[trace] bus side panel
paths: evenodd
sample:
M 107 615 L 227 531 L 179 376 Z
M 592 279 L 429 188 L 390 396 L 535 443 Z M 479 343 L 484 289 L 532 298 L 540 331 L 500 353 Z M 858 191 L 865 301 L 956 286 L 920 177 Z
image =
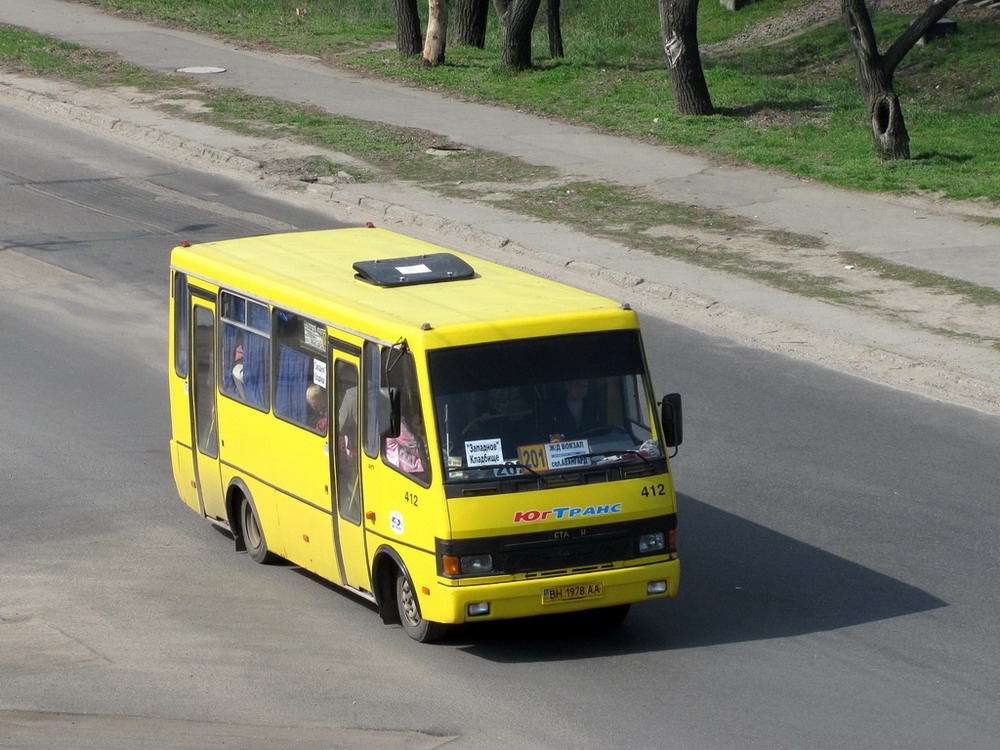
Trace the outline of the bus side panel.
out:
M 365 522 L 368 531 L 367 540 L 369 571 L 376 552 L 381 544 L 389 543 L 405 563 L 425 619 L 448 622 L 429 615 L 430 611 L 438 614 L 438 578 L 435 551 L 435 536 L 448 536 L 447 508 L 436 476 L 430 488 L 424 488 L 405 475 L 385 464 L 381 458 L 374 459 L 364 456 L 363 473 L 365 509 L 369 515 Z M 422 593 L 424 588 L 430 591 L 430 595 Z
M 193 468 L 193 453 L 190 447 L 182 444 L 175 440 L 171 440 L 171 454 L 173 474 L 179 497 L 187 505 L 201 516 L 201 511 L 195 475 Z
M 333 544 L 329 467 L 325 438 L 298 426 L 278 420 L 274 416 L 220 395 L 219 406 L 223 461 L 227 468 L 227 486 L 237 474 L 251 487 L 267 543 L 273 552 L 334 582 L 340 582 Z M 257 499 L 260 492 L 268 499 Z
M 236 481 L 246 487 L 257 511 L 261 526 L 269 551 L 282 557 L 286 557 L 282 542 L 277 513 L 276 490 L 252 475 L 241 472 L 223 462 L 222 467 L 222 480 L 225 487 L 230 488 Z M 233 510 L 234 516 L 229 519 L 234 526 L 233 532 L 237 532 L 240 521 L 239 514 L 239 504 Z
M 282 497 L 279 504 L 279 515 L 286 547 L 286 558 L 298 565 L 338 585 L 343 583 L 336 561 L 334 551 L 332 518 L 329 512 L 315 508 L 307 504 Z
M 404 545 L 392 545 L 404 564 L 412 582 L 414 591 L 417 596 L 422 618 L 436 622 L 449 623 L 461 622 L 450 614 L 454 607 L 450 600 L 452 596 L 438 584 L 437 565 L 435 555 L 423 550 L 416 550 Z

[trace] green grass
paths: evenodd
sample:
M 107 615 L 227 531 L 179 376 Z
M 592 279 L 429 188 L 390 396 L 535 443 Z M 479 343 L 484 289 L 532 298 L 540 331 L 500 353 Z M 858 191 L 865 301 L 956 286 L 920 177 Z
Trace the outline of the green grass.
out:
M 961 19 L 959 34 L 909 52 L 895 77 L 911 139 L 912 161 L 882 164 L 875 157 L 843 25 L 839 20 L 780 43 L 702 56 L 717 115 L 705 118 L 676 116 L 661 49 L 656 4 L 648 0 L 582 0 L 563 4 L 562 25 L 567 57 L 556 61 L 547 57 L 544 16 L 541 12 L 534 37 L 535 68 L 516 74 L 498 67 L 499 33 L 491 13 L 486 51 L 450 46 L 445 66 L 425 70 L 414 59 L 401 59 L 391 47 L 394 37 L 391 0 L 90 0 L 91 4 L 139 14 L 256 43 L 314 55 L 381 75 L 597 126 L 611 132 L 683 146 L 849 188 L 910 194 L 929 193 L 957 199 L 980 198 L 1000 204 L 1000 151 L 993 146 L 1000 134 L 1000 66 L 994 65 L 998 23 Z M 807 0 L 761 0 L 734 14 L 707 0 L 699 5 L 699 37 L 703 46 L 723 40 Z M 877 35 L 884 49 L 909 22 L 908 17 L 876 12 Z
M 320 2 L 305 0 L 83 0 L 86 4 L 97 5 L 113 10 L 161 20 L 172 25 L 214 33 L 264 45 L 309 54 L 331 54 L 359 48 L 394 37 L 391 9 L 393 0 L 327 0 Z M 305 8 L 306 14 L 298 15 L 295 8 Z
M 53 75 L 85 85 L 96 86 L 115 85 L 130 86 L 140 89 L 168 89 L 185 85 L 187 80 L 179 76 L 168 76 L 136 66 L 124 63 L 105 54 L 71 43 L 58 41 L 35 33 L 0 25 L 0 64 L 3 70 L 14 73 Z

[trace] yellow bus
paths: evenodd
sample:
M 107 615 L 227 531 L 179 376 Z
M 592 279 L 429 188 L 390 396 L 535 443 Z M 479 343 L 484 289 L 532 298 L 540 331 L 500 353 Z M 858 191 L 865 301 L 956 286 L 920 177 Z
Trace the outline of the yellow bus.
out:
M 586 610 L 611 623 L 625 616 L 631 603 L 676 595 L 680 573 L 676 545 L 676 498 L 667 456 L 682 440 L 680 396 L 670 393 L 656 409 L 636 315 L 628 305 L 371 226 L 244 238 L 175 247 L 172 251 L 169 386 L 172 425 L 171 456 L 177 491 L 190 508 L 233 535 L 237 548 L 261 563 L 285 559 L 375 604 L 385 623 L 398 623 L 416 641 L 435 641 L 452 624 Z

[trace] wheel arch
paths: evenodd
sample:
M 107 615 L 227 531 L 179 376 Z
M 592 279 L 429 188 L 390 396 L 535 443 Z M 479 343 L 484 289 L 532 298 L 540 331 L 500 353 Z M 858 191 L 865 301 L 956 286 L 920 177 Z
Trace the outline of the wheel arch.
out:
M 373 556 L 372 573 L 372 586 L 379 614 L 385 624 L 399 624 L 400 620 L 396 604 L 395 583 L 396 573 L 400 571 L 410 577 L 407 567 L 396 550 L 387 544 L 381 544 Z
M 250 489 L 240 477 L 234 477 L 227 488 L 225 505 L 228 519 L 233 536 L 237 553 L 246 551 L 246 545 L 242 525 L 239 514 L 241 501 L 245 497 L 252 503 L 254 503 Z

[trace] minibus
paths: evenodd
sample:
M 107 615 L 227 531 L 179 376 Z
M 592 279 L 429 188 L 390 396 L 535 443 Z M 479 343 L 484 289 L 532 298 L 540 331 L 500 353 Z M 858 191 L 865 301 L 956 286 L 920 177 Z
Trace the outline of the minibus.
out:
M 178 246 L 172 250 L 168 378 L 172 427 L 170 450 L 177 491 L 187 506 L 231 535 L 237 548 L 259 563 L 287 560 L 373 603 L 385 623 L 398 623 L 415 641 L 434 641 L 455 624 L 571 612 L 611 623 L 623 619 L 632 603 L 676 595 L 679 579 L 675 492 L 669 459 L 683 439 L 680 395 L 655 399 L 636 313 L 626 304 L 370 225 L 356 228 L 278 234 Z

